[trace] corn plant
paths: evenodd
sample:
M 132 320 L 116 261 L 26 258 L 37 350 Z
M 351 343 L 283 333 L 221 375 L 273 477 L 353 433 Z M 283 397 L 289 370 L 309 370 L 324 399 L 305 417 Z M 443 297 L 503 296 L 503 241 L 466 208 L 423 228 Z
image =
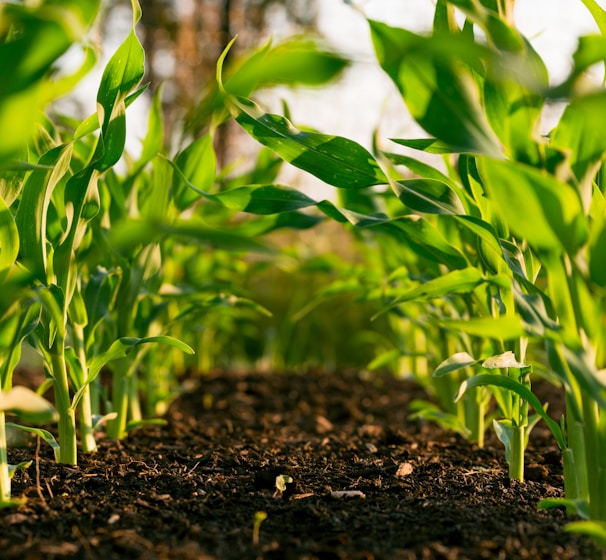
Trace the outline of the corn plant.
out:
M 604 89 L 597 83 L 588 90 L 579 88 L 589 67 L 605 60 L 606 13 L 594 0 L 582 0 L 595 19 L 603 35 L 580 38 L 571 73 L 562 84 L 550 85 L 545 65 L 528 40 L 517 31 L 513 16 L 514 1 L 437 1 L 432 35 L 420 35 L 373 20 L 368 20 L 378 62 L 400 92 L 408 110 L 429 135 L 421 139 L 395 139 L 396 143 L 409 149 L 444 155 L 446 173 L 407 155 L 377 152 L 391 163 L 385 168 L 368 150 L 345 138 L 298 129 L 284 116 L 267 113 L 254 101 L 234 94 L 225 83 L 222 91 L 236 121 L 255 139 L 277 152 L 283 159 L 339 189 L 355 190 L 387 185 L 402 206 L 356 205 L 355 211 L 275 186 L 262 188 L 283 201 L 274 211 L 284 211 L 286 203 L 314 206 L 333 219 L 377 233 L 389 233 L 406 246 L 436 263 L 428 276 L 417 276 L 417 256 L 403 264 L 409 276 L 405 288 L 396 291 L 387 306 L 396 307 L 408 301 L 436 299 L 455 302 L 436 322 L 450 340 L 459 340 L 446 355 L 470 354 L 469 367 L 488 357 L 516 350 L 523 364 L 529 355 L 545 361 L 562 384 L 567 400 L 566 424 L 559 424 L 549 417 L 528 386 L 527 368 L 515 379 L 506 375 L 478 375 L 465 381 L 464 390 L 490 384 L 500 396 L 507 422 L 498 422 L 501 436 L 510 442 L 511 475 L 522 479 L 523 432 L 527 427 L 527 402 L 546 420 L 563 452 L 567 505 L 598 523 L 605 523 L 604 383 L 599 372 L 604 368 L 603 303 L 604 202 L 602 164 L 606 147 L 603 137 Z M 545 104 L 557 100 L 568 105 L 551 133 L 542 136 L 538 129 Z M 414 173 L 412 179 L 396 175 L 391 164 Z M 247 211 L 262 191 L 250 187 Z M 456 9 L 466 17 L 462 27 L 455 16 Z M 589 531 L 596 530 L 595 523 L 575 527 Z M 473 345 L 456 347 L 468 336 Z M 507 402 L 501 389 L 511 392 Z M 218 75 L 221 85 L 221 60 Z

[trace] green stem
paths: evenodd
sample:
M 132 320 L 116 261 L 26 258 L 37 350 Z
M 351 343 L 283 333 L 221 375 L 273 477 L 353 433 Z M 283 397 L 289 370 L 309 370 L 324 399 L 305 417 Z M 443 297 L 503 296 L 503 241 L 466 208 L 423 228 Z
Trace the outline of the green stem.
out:
M 567 392 L 566 397 L 566 419 L 568 444 L 574 459 L 574 465 L 576 473 L 577 497 L 582 500 L 589 501 L 589 488 L 587 462 L 585 444 L 584 424 L 574 413 L 575 408 L 572 402 L 573 396 Z M 567 491 L 565 497 L 569 497 Z
M 464 414 L 464 423 L 470 431 L 469 439 L 477 443 L 478 447 L 482 448 L 484 445 L 485 424 L 486 400 L 482 394 L 483 388 L 479 387 L 470 391 L 463 398 L 465 407 Z
M 139 383 L 138 375 L 135 371 L 129 378 L 128 397 L 128 406 L 131 420 L 137 421 L 142 420 L 143 417 L 141 409 L 141 405 L 138 387 Z M 151 393 L 148 397 L 152 397 Z
M 4 411 L 0 411 L 0 504 L 10 502 L 11 498 L 11 483 L 8 465 L 7 442 L 6 436 L 5 415 Z
M 64 344 L 64 340 L 57 336 L 50 353 L 52 373 L 54 381 L 53 386 L 56 406 L 59 414 L 58 427 L 60 448 L 59 463 L 77 465 L 77 446 L 75 412 L 71 405 L 68 377 L 64 352 L 65 348 Z
M 84 344 L 84 332 L 82 326 L 75 323 L 73 326 L 74 338 L 73 342 L 78 358 L 81 370 L 82 378 L 80 381 L 84 387 L 78 407 L 82 450 L 86 453 L 93 453 L 97 451 L 97 444 L 94 436 L 91 392 L 91 388 L 90 384 L 86 384 L 88 379 L 88 372 L 86 354 Z
M 509 466 L 509 477 L 520 481 L 524 481 L 524 461 L 525 439 L 525 426 L 518 426 L 512 425 L 512 431 L 511 452 Z
M 578 471 L 573 450 L 571 448 L 562 449 L 562 455 L 564 478 L 565 498 L 571 500 L 577 500 L 582 499 L 579 486 L 579 479 L 577 475 Z
M 111 439 L 122 439 L 125 433 L 128 410 L 129 379 L 123 370 L 120 363 L 113 372 L 114 376 L 112 387 L 112 404 L 113 412 L 117 412 L 117 417 L 109 422 L 107 426 L 107 436 Z
M 94 436 L 92 408 L 91 391 L 90 385 L 87 385 L 83 390 L 78 408 L 81 438 L 81 445 L 84 453 L 95 453 L 97 450 L 97 444 Z
M 606 410 L 596 406 L 598 418 L 598 445 L 597 452 L 598 458 L 596 488 L 596 493 L 592 497 L 596 507 L 595 511 L 596 515 L 596 520 L 602 521 L 606 521 L 606 459 L 605 455 L 606 447 Z
M 594 399 L 583 390 L 581 397 L 583 409 L 585 447 L 589 496 L 590 516 L 591 520 L 600 520 L 599 513 L 604 508 L 600 504 L 600 480 L 602 477 L 600 473 L 600 457 L 598 423 L 598 414 L 597 405 Z

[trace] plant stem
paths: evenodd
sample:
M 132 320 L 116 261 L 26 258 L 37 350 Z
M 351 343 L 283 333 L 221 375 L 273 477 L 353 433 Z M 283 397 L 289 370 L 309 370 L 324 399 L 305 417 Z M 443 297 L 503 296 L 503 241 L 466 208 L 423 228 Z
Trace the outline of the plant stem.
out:
M 93 453 L 97 451 L 97 444 L 94 436 L 92 410 L 91 390 L 90 385 L 87 385 L 82 392 L 78 410 L 79 412 L 79 420 L 81 436 L 81 446 L 84 453 Z
M 520 426 L 512 425 L 512 430 L 511 453 L 509 465 L 509 477 L 524 482 L 524 461 L 525 439 L 525 426 Z
M 600 520 L 599 515 L 600 510 L 604 508 L 599 505 L 600 495 L 600 473 L 598 468 L 600 464 L 599 453 L 598 413 L 596 401 L 584 391 L 581 395 L 583 410 L 585 445 L 585 449 L 587 464 L 587 472 L 589 496 L 590 516 L 591 520 Z
M 59 458 L 59 463 L 77 465 L 77 446 L 76 431 L 75 412 L 71 405 L 71 401 L 69 391 L 69 384 L 64 352 L 65 346 L 64 340 L 58 335 L 50 352 L 52 373 L 54 381 L 53 385 L 56 405 L 59 415 L 58 425 L 60 449 Z
M 117 413 L 117 417 L 109 422 L 107 426 L 107 436 L 111 439 L 122 439 L 126 428 L 126 421 L 128 410 L 129 380 L 122 367 L 121 362 L 114 371 L 114 378 L 112 386 L 112 404 L 113 411 Z
M 11 483 L 8 465 L 7 444 L 6 434 L 5 417 L 4 411 L 0 411 L 0 504 L 9 502 L 11 498 Z
M 585 445 L 584 425 L 582 421 L 577 418 L 574 412 L 574 408 L 571 402 L 572 396 L 569 394 L 566 395 L 566 419 L 568 444 L 574 460 L 575 473 L 576 498 L 589 501 L 589 489 L 587 463 Z M 568 491 L 566 491 L 566 497 L 569 498 Z M 565 474 L 565 484 L 566 486 L 566 472 Z
M 580 493 L 577 473 L 578 471 L 573 450 L 568 447 L 562 451 L 562 456 L 564 477 L 565 497 L 570 500 L 577 500 L 582 498 Z
M 129 376 L 128 399 L 128 407 L 131 420 L 137 421 L 142 420 L 143 417 L 141 409 L 141 404 L 139 394 L 139 380 L 136 371 L 131 375 Z M 151 394 L 148 396 L 151 398 Z
M 84 344 L 84 332 L 81 325 L 73 324 L 74 339 L 73 343 L 77 353 L 79 364 L 80 364 L 83 388 L 80 401 L 78 405 L 81 440 L 81 444 L 83 452 L 88 453 L 93 453 L 97 451 L 97 444 L 94 436 L 91 391 L 91 385 L 87 384 L 88 376 L 88 372 L 86 354 Z

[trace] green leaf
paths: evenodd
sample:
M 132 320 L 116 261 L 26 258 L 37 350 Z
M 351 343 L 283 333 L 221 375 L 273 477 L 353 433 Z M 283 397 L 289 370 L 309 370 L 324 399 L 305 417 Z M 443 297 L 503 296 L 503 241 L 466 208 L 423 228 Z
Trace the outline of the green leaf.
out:
M 179 172 L 173 176 L 173 199 L 178 210 L 182 211 L 189 207 L 203 195 L 211 191 L 214 184 L 217 165 L 212 136 L 209 134 L 195 140 L 184 149 L 175 159 L 173 167 L 177 167 Z
M 478 163 L 486 190 L 494 202 L 494 209 L 517 235 L 525 239 L 535 248 L 560 252 L 564 249 L 573 256 L 586 240 L 587 230 L 583 209 L 578 193 L 569 185 L 533 168 L 514 162 L 506 162 L 483 158 Z
M 55 147 L 41 156 L 39 163 L 42 167 L 31 172 L 24 186 L 22 197 L 15 218 L 16 224 L 19 232 L 21 259 L 38 277 L 42 282 L 46 282 L 47 260 L 47 218 L 51 197 L 54 190 L 68 172 L 72 155 L 72 144 Z
M 480 2 L 473 0 L 449 0 L 450 3 L 456 6 L 471 20 L 482 28 L 486 34 L 499 49 L 503 49 L 509 51 L 518 51 L 524 48 L 524 40 L 517 30 L 509 25 L 502 13 L 505 9 L 502 4 L 497 4 L 496 0 L 483 0 Z
M 467 438 L 471 435 L 471 432 L 464 422 L 454 414 L 446 412 L 441 409 L 436 405 L 427 401 L 414 400 L 410 404 L 410 409 L 411 413 L 408 417 L 409 420 L 422 419 L 428 421 L 434 422 L 446 430 L 457 432 Z
M 438 367 L 433 371 L 432 377 L 440 377 L 465 368 L 473 366 L 479 363 L 481 360 L 476 360 L 466 352 L 460 352 L 451 356 L 438 365 Z
M 588 396 L 599 405 L 602 409 L 606 409 L 606 386 L 600 381 L 600 377 L 591 356 L 584 349 L 576 350 L 576 351 L 566 347 L 562 347 L 567 366 L 581 388 L 584 394 Z
M 239 297 L 233 294 L 226 294 L 222 293 L 199 301 L 192 301 L 194 294 L 189 293 L 177 294 L 183 297 L 187 303 L 193 302 L 177 315 L 174 320 L 179 321 L 192 314 L 201 311 L 205 314 L 209 310 L 219 306 L 230 307 L 248 308 L 268 317 L 273 317 L 271 311 L 254 301 L 248 298 Z
M 9 465 L 9 475 L 12 479 L 17 470 L 23 470 L 27 469 L 31 466 L 32 462 L 31 460 L 29 461 L 24 461 L 19 463 L 15 465 Z M 4 507 L 5 503 L 1 503 L 0 507 Z M 18 501 L 15 503 L 19 503 Z
M 461 270 L 455 270 L 447 273 L 437 278 L 424 282 L 400 295 L 390 305 L 395 305 L 407 301 L 443 297 L 450 294 L 465 293 L 471 292 L 477 286 L 486 281 L 484 275 L 476 268 L 469 267 Z
M 537 508 L 542 509 L 559 508 L 564 507 L 572 514 L 578 515 L 584 519 L 589 519 L 590 515 L 588 502 L 585 500 L 575 500 L 563 498 L 546 498 L 539 501 Z M 569 523 L 564 529 L 566 530 L 566 527 L 570 525 Z
M 39 428 L 29 427 L 7 422 L 5 426 L 10 427 L 17 428 L 26 432 L 31 433 L 39 437 L 51 446 L 54 452 L 55 461 L 58 462 L 59 460 L 60 448 L 59 444 L 54 437 L 49 431 Z
M 561 450 L 567 447 L 564 435 L 558 423 L 553 420 L 547 413 L 539 400 L 530 389 L 508 376 L 488 374 L 480 374 L 464 380 L 461 385 L 455 400 L 459 400 L 468 389 L 481 386 L 493 386 L 502 387 L 515 393 L 525 400 L 546 423 L 554 436 Z
M 335 187 L 351 189 L 362 188 L 388 183 L 387 179 L 374 157 L 364 148 L 355 142 L 346 138 L 299 130 L 290 122 L 282 116 L 265 113 L 251 100 L 239 98 L 231 103 L 237 122 L 254 138 L 280 155 L 284 160 Z
M 140 420 L 132 420 L 128 422 L 125 428 L 125 432 L 128 433 L 134 429 L 143 426 L 148 425 L 163 426 L 167 425 L 167 420 L 162 418 L 147 418 Z
M 442 141 L 435 138 L 419 139 L 398 139 L 392 138 L 391 141 L 404 146 L 421 151 L 434 154 L 448 154 L 457 153 L 465 151 L 464 149 L 454 147 Z
M 589 11 L 597 24 L 601 34 L 606 37 L 606 11 L 598 4 L 596 0 L 581 0 L 586 7 Z
M 231 209 L 262 215 L 289 212 L 319 204 L 303 193 L 291 188 L 277 185 L 255 185 L 237 188 L 214 195 L 212 199 Z
M 0 6 L 0 21 L 3 29 L 12 30 L 8 40 L 0 43 L 0 107 L 0 161 L 20 150 L 26 145 L 34 131 L 34 127 L 40 116 L 39 110 L 48 99 L 46 95 L 40 93 L 41 86 L 56 60 L 76 41 L 83 37 L 97 12 L 99 5 L 99 0 L 82 0 L 81 2 L 67 1 L 58 4 L 54 2 L 40 2 L 32 6 L 3 2 Z
M 501 316 L 496 318 L 474 318 L 467 320 L 446 320 L 440 321 L 440 325 L 445 328 L 485 338 L 492 338 L 498 340 L 509 340 L 519 338 L 526 335 L 520 317 Z
M 132 249 L 142 244 L 147 244 L 158 241 L 167 236 L 172 236 L 178 239 L 190 242 L 196 242 L 213 247 L 237 251 L 246 251 L 271 252 L 270 248 L 249 236 L 246 231 L 240 231 L 232 229 L 220 229 L 210 227 L 196 219 L 171 223 L 130 219 L 113 225 L 108 235 L 109 244 L 115 249 L 120 250 Z
M 0 283 L 3 281 L 10 269 L 16 261 L 19 250 L 19 233 L 12 214 L 1 195 L 0 198 Z
M 264 45 L 252 54 L 247 54 L 243 60 L 236 59 L 226 70 L 224 90 L 235 96 L 250 97 L 255 90 L 278 85 L 293 86 L 319 86 L 337 77 L 349 63 L 344 57 L 328 49 L 316 40 L 305 37 L 293 37 L 275 45 L 270 42 Z M 223 121 L 225 112 L 222 93 L 219 88 L 206 95 L 195 109 L 194 115 L 190 124 L 195 134 L 202 130 L 212 121 Z M 222 72 L 222 59 L 218 69 Z
M 147 123 L 147 131 L 145 137 L 142 142 L 142 147 L 141 154 L 137 163 L 137 170 L 139 170 L 147 163 L 153 159 L 156 155 L 162 151 L 164 139 L 164 130 L 162 114 L 162 98 L 163 88 L 161 84 L 156 91 L 153 97 Z
M 495 420 L 493 422 L 493 428 L 499 440 L 504 445 L 506 462 L 511 463 L 512 455 L 512 441 L 514 436 L 512 424 L 511 420 L 505 419 Z
M 57 277 L 57 283 L 63 290 L 69 304 L 74 287 L 75 280 L 73 252 L 78 246 L 86 229 L 87 223 L 95 217 L 99 210 L 100 204 L 97 184 L 99 172 L 90 165 L 78 173 L 70 177 L 66 184 L 64 192 L 64 206 L 72 211 L 68 214 L 67 234 L 55 252 L 53 260 L 53 268 Z
M 606 149 L 606 144 L 603 133 L 606 126 L 606 91 L 600 91 L 573 99 L 567 106 L 557 126 L 551 135 L 551 145 L 556 148 L 569 154 L 569 164 L 581 188 L 583 199 L 587 208 L 591 196 L 593 180 L 602 162 Z
M 124 149 L 126 134 L 126 122 L 125 118 L 126 104 L 125 99 L 140 82 L 144 74 L 144 64 L 145 54 L 143 48 L 136 35 L 133 28 L 126 39 L 119 47 L 105 67 L 97 96 L 97 107 L 102 131 L 95 159 L 95 168 L 101 171 L 105 171 L 114 165 L 121 157 Z M 139 5 L 134 1 L 133 8 Z
M 168 336 L 153 336 L 144 338 L 128 337 L 123 337 L 115 341 L 108 350 L 93 357 L 88 364 L 89 375 L 87 379 L 88 383 L 92 382 L 98 375 L 104 365 L 114 360 L 124 358 L 136 347 L 143 344 L 156 343 L 165 344 L 176 348 L 188 354 L 193 354 L 194 350 L 187 344 L 175 338 Z
M 606 224 L 602 224 L 602 225 L 592 242 L 589 253 L 589 274 L 591 281 L 602 288 L 606 287 L 606 268 L 604 264 L 606 261 Z
M 127 38 L 120 46 L 108 62 L 103 73 L 97 96 L 97 103 L 101 105 L 100 110 L 100 121 L 104 129 L 113 117 L 112 112 L 117 102 L 124 99 L 141 81 L 144 71 L 144 51 L 134 31 L 132 29 Z
M 473 73 L 481 67 L 480 60 L 486 53 L 486 48 L 472 43 L 458 35 L 447 35 L 441 34 L 431 37 L 421 37 L 403 29 L 390 27 L 377 21 L 369 20 L 371 34 L 377 57 L 382 67 L 395 83 L 415 120 L 430 134 L 451 147 L 453 151 L 477 153 L 497 157 L 501 155 L 499 144 L 487 121 L 482 109 L 480 96 Z
M 463 207 L 460 200 L 456 194 L 448 184 L 439 180 L 424 178 L 417 179 L 408 179 L 391 182 L 392 187 L 400 201 L 406 206 L 412 210 L 422 213 L 434 214 L 455 215 L 464 213 Z
M 25 422 L 33 424 L 42 424 L 54 422 L 57 418 L 57 414 L 51 403 L 33 391 L 23 386 L 16 386 L 6 392 L 0 390 L 0 411 L 13 413 Z
M 302 36 L 290 38 L 285 41 L 274 46 L 268 44 L 246 59 L 225 81 L 225 88 L 230 94 L 248 97 L 254 90 L 264 87 L 279 85 L 321 85 L 338 76 L 349 62 L 342 56 L 332 52 L 318 42 Z
M 403 165 L 416 175 L 425 179 L 429 179 L 443 183 L 449 186 L 453 191 L 457 191 L 459 187 L 450 177 L 432 166 L 417 159 L 401 154 L 386 152 L 381 153 L 396 165 Z M 392 140 L 398 144 L 406 141 Z
M 574 521 L 566 525 L 564 529 L 566 532 L 582 534 L 590 537 L 599 543 L 602 547 L 606 547 L 606 522 L 597 520 L 585 520 L 581 521 Z

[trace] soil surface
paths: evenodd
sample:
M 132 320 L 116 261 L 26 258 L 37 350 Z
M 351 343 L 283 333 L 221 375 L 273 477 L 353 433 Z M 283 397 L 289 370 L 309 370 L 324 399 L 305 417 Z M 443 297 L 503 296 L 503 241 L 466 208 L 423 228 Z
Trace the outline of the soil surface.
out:
M 175 401 L 166 417 L 167 425 L 141 427 L 122 442 L 100 439 L 98 454 L 79 456 L 79 467 L 57 466 L 47 445 L 9 451 L 11 463 L 34 458 L 32 465 L 14 475 L 13 495 L 27 499 L 19 508 L 0 510 L 0 557 L 4 559 L 70 558 L 103 559 L 481 559 L 590 559 L 599 553 L 586 538 L 564 531 L 570 519 L 561 509 L 537 510 L 540 499 L 564 495 L 560 453 L 548 433 L 540 426 L 532 432 L 524 484 L 508 478 L 502 446 L 491 435 L 483 449 L 429 423 L 407 419 L 407 405 L 414 398 L 427 398 L 417 385 L 388 377 L 362 379 L 354 373 L 289 375 L 237 374 L 220 373 L 206 377 Z

